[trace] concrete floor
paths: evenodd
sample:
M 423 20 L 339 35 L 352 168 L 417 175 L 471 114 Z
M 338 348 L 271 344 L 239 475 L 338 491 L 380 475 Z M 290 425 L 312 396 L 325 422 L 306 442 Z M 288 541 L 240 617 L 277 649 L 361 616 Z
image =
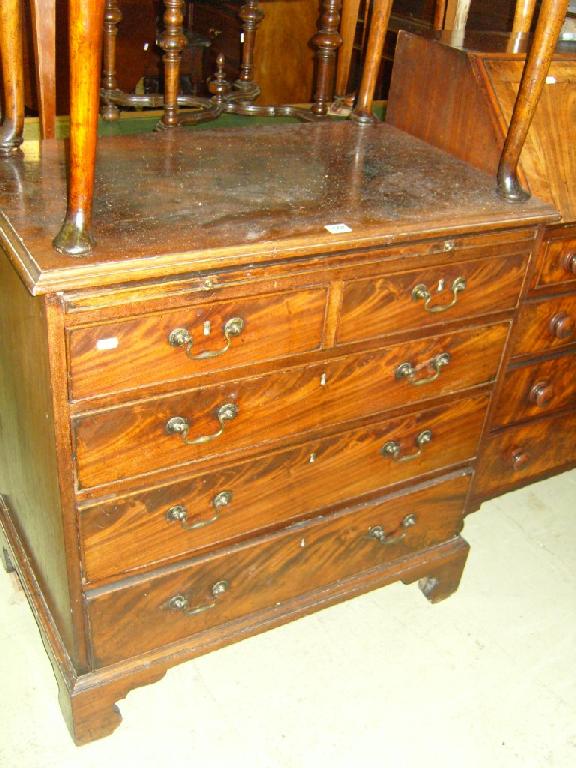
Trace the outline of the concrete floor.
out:
M 464 534 L 472 548 L 459 592 L 446 601 L 432 607 L 414 586 L 393 585 L 170 670 L 161 682 L 133 691 L 119 704 L 125 721 L 112 736 L 79 749 L 73 746 L 58 708 L 56 685 L 29 608 L 14 576 L 0 573 L 0 683 L 1 687 L 0 758 L 1 768 L 114 768 L 122 766 L 246 766 L 250 768 L 366 767 L 370 766 L 468 768 L 574 768 L 576 764 L 576 470 L 498 499 L 467 519 Z

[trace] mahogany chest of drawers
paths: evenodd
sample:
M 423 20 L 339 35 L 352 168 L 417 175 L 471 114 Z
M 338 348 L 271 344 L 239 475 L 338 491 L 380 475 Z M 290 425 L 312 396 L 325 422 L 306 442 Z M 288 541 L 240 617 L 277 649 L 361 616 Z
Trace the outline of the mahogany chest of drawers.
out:
M 554 205 L 561 214 L 562 223 L 547 226 L 530 272 L 528 290 L 515 323 L 507 372 L 502 378 L 490 420 L 490 437 L 484 445 L 478 467 L 474 493 L 476 502 L 570 468 L 576 464 L 575 420 L 576 302 L 576 156 L 573 148 L 576 120 L 576 43 L 559 42 L 548 75 L 520 160 L 520 174 L 529 191 Z M 489 172 L 495 173 L 513 108 L 525 58 L 525 41 L 504 35 L 469 33 L 463 41 L 454 40 L 450 34 L 417 36 L 400 33 L 387 117 L 390 123 Z M 423 110 L 417 105 L 425 100 L 429 109 Z
M 0 166 L 1 213 L 0 519 L 6 562 L 16 567 L 30 598 L 58 679 L 63 711 L 78 744 L 111 732 L 121 720 L 114 703 L 134 687 L 158 679 L 171 665 L 394 580 L 417 582 L 433 602 L 457 588 L 468 548 L 460 533 L 492 395 L 508 352 L 508 337 L 523 294 L 540 227 L 556 215 L 537 199 L 515 206 L 499 201 L 490 177 L 388 126 L 359 128 L 349 123 L 128 137 L 101 141 L 97 176 L 96 255 L 74 261 L 51 250 L 49 235 L 61 216 L 63 151 L 59 144 L 47 145 L 39 159 L 30 148 Z

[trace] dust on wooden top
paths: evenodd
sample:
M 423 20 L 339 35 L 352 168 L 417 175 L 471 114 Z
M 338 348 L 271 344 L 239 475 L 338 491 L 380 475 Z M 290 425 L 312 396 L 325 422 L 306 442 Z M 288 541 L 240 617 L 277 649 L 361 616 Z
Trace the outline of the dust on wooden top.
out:
M 62 142 L 51 141 L 24 147 L 22 154 L 0 162 L 0 241 L 32 294 L 99 286 L 326 253 L 461 232 L 500 229 L 557 219 L 552 208 L 534 199 L 519 205 L 508 204 L 496 196 L 494 179 L 386 124 L 364 127 L 349 123 L 338 122 L 307 125 L 252 126 L 244 128 L 206 131 L 181 130 L 100 140 L 98 151 L 93 230 L 97 245 L 91 255 L 77 259 L 58 254 L 50 245 L 65 213 L 65 148 Z M 325 226 L 344 223 L 350 232 L 331 234 Z

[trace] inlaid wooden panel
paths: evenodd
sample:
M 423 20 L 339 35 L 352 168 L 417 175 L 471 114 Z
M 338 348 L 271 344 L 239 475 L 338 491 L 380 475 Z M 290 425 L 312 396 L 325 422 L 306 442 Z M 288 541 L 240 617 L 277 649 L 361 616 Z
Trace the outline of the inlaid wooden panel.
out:
M 330 506 L 445 466 L 453 466 L 475 456 L 487 400 L 486 395 L 454 402 L 449 411 L 442 407 L 378 423 L 372 426 L 305 443 L 301 446 L 223 468 L 216 472 L 202 474 L 186 481 L 123 497 L 83 510 L 79 516 L 87 580 L 98 580 L 163 560 L 197 553 L 310 514 Z M 427 428 L 433 433 L 432 441 L 422 449 L 422 456 L 409 461 L 395 461 L 381 450 L 389 440 L 398 440 L 405 456 L 416 452 L 415 437 Z M 187 515 L 185 523 L 169 519 L 170 509 L 183 506 Z M 229 503 L 217 510 L 213 501 L 224 492 L 230 493 Z M 209 523 L 197 528 L 186 528 L 198 524 Z
M 388 276 L 352 281 L 345 285 L 342 306 L 341 320 L 337 334 L 337 342 L 344 342 L 375 337 L 485 313 L 512 308 L 517 304 L 526 265 L 526 254 L 518 254 L 506 258 L 463 262 L 407 272 L 400 275 Z M 414 298 L 413 293 L 418 286 L 424 286 L 430 294 L 427 311 L 424 298 Z M 453 287 L 458 279 L 465 280 L 465 287 L 455 293 Z
M 574 343 L 576 339 L 576 295 L 569 295 L 548 300 L 527 302 L 522 306 L 517 321 L 512 342 L 512 353 L 516 356 L 539 354 Z
M 538 285 L 547 285 L 564 284 L 568 287 L 576 287 L 576 237 L 572 237 L 565 240 L 556 240 L 548 243 L 542 248 L 538 257 L 539 271 L 537 281 Z
M 330 427 L 491 381 L 496 375 L 508 328 L 507 322 L 495 325 L 411 342 L 388 348 L 217 385 L 202 387 L 185 392 L 79 416 L 73 420 L 79 487 L 91 487 L 166 467 L 264 447 L 282 439 Z M 182 435 L 167 433 L 167 424 L 175 417 L 186 419 L 189 425 L 188 441 L 215 435 L 219 430 L 218 411 L 228 403 L 237 410 L 235 417 L 224 422 L 221 435 L 195 444 L 185 444 Z M 414 381 L 433 380 L 418 384 L 399 374 L 399 368 L 409 363 L 415 369 Z M 450 361 L 440 367 L 437 379 L 433 362 L 446 355 Z
M 166 381 L 184 379 L 216 370 L 230 369 L 319 348 L 321 344 L 326 300 L 326 288 L 314 289 L 241 298 L 233 301 L 218 301 L 126 319 L 120 322 L 101 324 L 73 330 L 69 337 L 69 348 L 72 398 L 79 398 Z M 175 329 L 186 330 L 192 339 L 180 346 L 172 346 L 168 338 Z M 226 325 L 238 318 L 242 330 L 237 335 L 226 330 Z M 215 357 L 198 357 L 199 355 L 214 354 L 227 349 Z
M 509 428 L 490 437 L 482 454 L 478 467 L 474 494 L 479 498 L 487 498 L 535 480 L 552 472 L 558 472 L 563 468 L 568 469 L 576 463 L 576 412 L 534 421 L 526 425 Z
M 493 417 L 494 427 L 521 421 L 576 404 L 576 351 L 571 354 L 512 369 L 506 373 L 502 390 Z
M 468 476 L 462 475 L 402 496 L 392 498 L 331 519 L 319 518 L 305 526 L 296 526 L 272 537 L 255 541 L 240 548 L 218 553 L 206 560 L 124 587 L 88 595 L 88 607 L 92 629 L 95 666 L 113 663 L 273 605 L 281 606 L 283 601 L 354 574 L 368 570 L 451 538 L 459 532 L 462 523 L 461 512 L 468 485 Z M 171 599 L 177 597 L 193 615 L 171 607 Z M 381 531 L 383 542 L 369 533 L 377 525 Z M 404 523 L 411 514 L 414 518 Z

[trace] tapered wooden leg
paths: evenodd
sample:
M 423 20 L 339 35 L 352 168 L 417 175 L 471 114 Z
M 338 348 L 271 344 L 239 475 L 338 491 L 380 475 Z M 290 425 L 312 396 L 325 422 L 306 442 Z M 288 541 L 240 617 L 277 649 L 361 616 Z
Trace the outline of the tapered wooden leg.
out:
M 116 58 L 118 25 L 122 19 L 122 14 L 118 6 L 117 0 L 105 0 L 102 80 L 102 88 L 104 92 L 118 90 L 118 86 L 116 74 Z M 103 95 L 102 116 L 105 120 L 113 121 L 119 118 L 119 109 Z
M 516 4 L 515 13 L 512 30 L 512 35 L 524 34 L 528 34 L 530 31 L 535 9 L 536 0 L 517 0 Z
M 517 168 L 521 152 L 543 88 L 553 52 L 565 18 L 569 0 L 543 0 L 540 10 L 534 37 L 526 62 L 513 113 L 500 161 L 497 177 L 499 195 L 510 202 L 517 202 L 529 198 L 529 193 L 522 189 L 517 177 Z
M 444 23 L 446 11 L 447 0 L 436 0 L 435 12 L 434 16 L 433 25 L 434 30 L 442 30 L 444 27 Z
M 103 23 L 104 0 L 70 0 L 70 163 L 67 213 L 61 229 L 54 241 L 54 248 L 69 256 L 81 256 L 89 253 L 94 245 L 91 230 L 99 98 L 99 80 Z
M 341 24 L 340 28 L 342 40 L 342 44 L 338 54 L 335 93 L 336 97 L 342 97 L 346 95 L 349 80 L 355 34 L 360 4 L 360 0 L 343 0 L 342 5 Z
M 0 156 L 6 156 L 15 152 L 23 141 L 24 114 L 24 97 L 22 43 L 22 15 L 21 0 L 0 0 L 0 54 L 2 61 L 2 71 L 4 90 L 4 113 L 2 123 L 0 127 Z
M 239 14 L 243 24 L 243 34 L 242 61 L 239 78 L 236 82 L 236 86 L 241 89 L 251 89 L 255 86 L 254 79 L 254 49 L 257 29 L 264 17 L 264 13 L 259 6 L 258 0 L 248 0 L 248 2 L 241 7 Z
M 165 72 L 164 112 L 161 122 L 161 127 L 172 128 L 179 125 L 177 100 L 179 88 L 181 55 L 186 43 L 183 27 L 185 0 L 164 0 L 165 7 L 164 18 L 164 29 L 158 44 L 164 52 L 163 57 Z
M 336 53 L 343 42 L 339 32 L 340 18 L 340 12 L 342 0 L 321 0 L 321 10 L 318 22 L 318 32 L 312 37 L 311 44 L 316 50 L 316 65 L 315 88 L 311 110 L 315 115 L 323 115 L 327 114 L 329 106 L 333 99 L 334 91 Z
M 351 117 L 358 122 L 372 122 L 374 118 L 372 112 L 375 88 L 383 53 L 385 37 L 388 26 L 392 4 L 392 0 L 374 0 L 374 5 L 362 79 L 356 106 Z
M 31 0 L 32 20 L 36 66 L 36 79 L 39 98 L 39 107 L 40 125 L 42 138 L 51 138 L 55 137 L 56 113 L 56 72 L 55 68 L 56 48 L 55 30 L 56 24 L 56 15 L 55 0 Z

